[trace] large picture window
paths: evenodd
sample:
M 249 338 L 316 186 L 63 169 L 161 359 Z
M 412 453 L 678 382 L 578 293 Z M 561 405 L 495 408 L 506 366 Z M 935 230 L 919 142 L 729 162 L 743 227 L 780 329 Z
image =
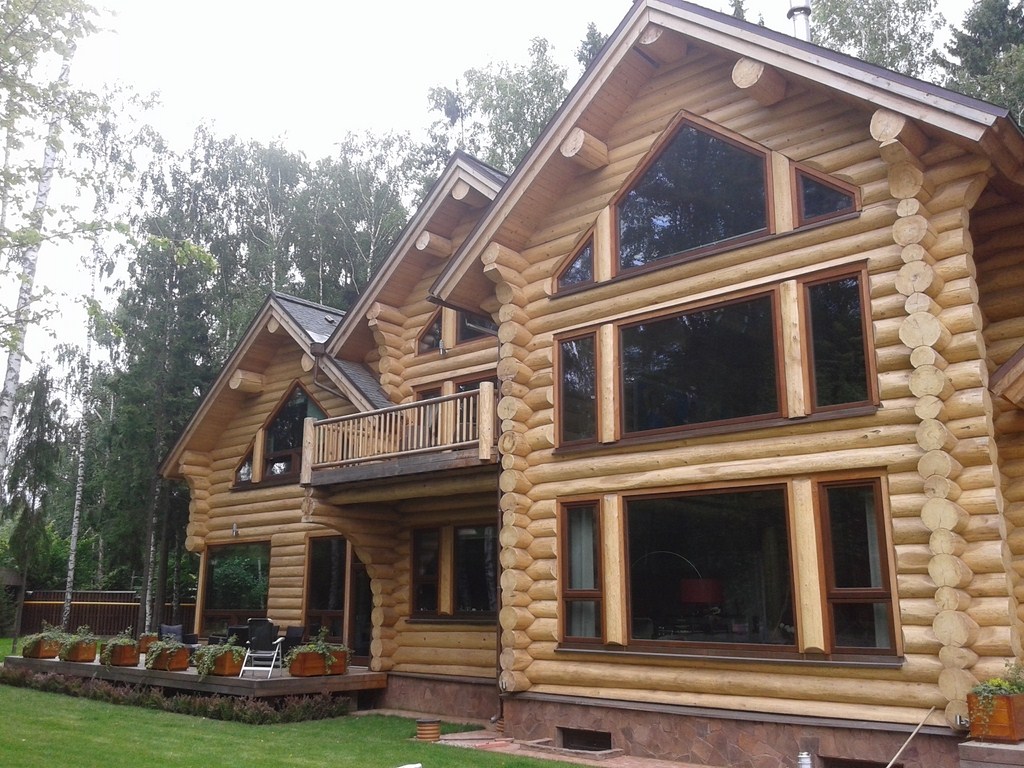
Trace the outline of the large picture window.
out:
M 795 632 L 785 488 L 775 487 L 628 499 L 626 505 L 632 637 L 670 643 L 795 645 Z
M 777 359 L 771 294 L 627 326 L 621 329 L 621 369 L 623 400 L 623 426 L 626 433 L 774 414 L 779 412 L 777 385 Z
M 788 658 L 799 652 L 836 658 L 892 656 L 898 648 L 880 478 L 827 479 L 627 496 L 604 501 L 575 501 L 562 505 L 561 594 L 562 640 L 570 645 L 594 645 L 628 630 L 627 644 L 635 650 L 681 653 L 764 655 Z M 810 515 L 818 515 L 820 539 L 794 538 L 793 520 L 803 520 L 812 528 Z M 599 553 L 622 546 L 625 556 L 622 566 L 601 558 Z M 602 518 L 603 503 L 623 512 Z M 620 628 L 617 617 L 625 615 L 629 621 Z
M 208 550 L 206 567 L 203 623 L 202 630 L 204 634 L 224 634 L 228 626 L 244 623 L 250 616 L 257 617 L 264 616 L 266 612 L 269 580 L 270 545 L 267 541 L 212 547 Z
M 755 294 L 664 316 L 617 323 L 613 350 L 597 356 L 598 331 L 556 341 L 557 360 L 558 436 L 560 445 L 596 442 L 600 424 L 616 424 L 625 437 L 651 432 L 704 427 L 735 429 L 772 420 L 791 419 L 870 406 L 878 398 L 870 363 L 863 272 L 811 276 L 779 283 Z M 611 395 L 598 388 L 604 378 L 618 377 L 618 389 Z
M 640 267 L 673 255 L 711 247 L 726 241 L 768 232 L 767 165 L 765 153 L 704 130 L 691 123 L 683 123 L 654 161 L 626 192 L 617 204 L 619 271 Z

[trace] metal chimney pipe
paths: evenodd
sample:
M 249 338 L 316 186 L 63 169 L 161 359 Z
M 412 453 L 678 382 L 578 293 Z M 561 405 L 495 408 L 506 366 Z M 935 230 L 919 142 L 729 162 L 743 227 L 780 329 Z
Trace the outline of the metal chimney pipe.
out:
M 787 17 L 793 21 L 794 31 L 794 36 L 799 39 L 806 41 L 810 41 L 810 28 L 811 0 L 790 0 L 790 8 L 787 13 Z

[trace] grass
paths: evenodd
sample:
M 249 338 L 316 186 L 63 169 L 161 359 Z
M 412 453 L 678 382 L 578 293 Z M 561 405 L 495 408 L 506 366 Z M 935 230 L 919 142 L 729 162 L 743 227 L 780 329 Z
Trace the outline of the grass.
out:
M 414 741 L 415 722 L 405 718 L 369 715 L 278 726 L 252 726 L 122 706 L 0 685 L 0 709 L 4 714 L 0 737 L 0 764 L 22 768 L 51 768 L 55 765 L 74 765 L 78 768 L 136 768 L 143 765 L 158 765 L 165 768 L 211 765 L 266 766 L 276 768 L 394 768 L 416 762 L 434 768 L 564 768 L 566 764 L 532 758 Z

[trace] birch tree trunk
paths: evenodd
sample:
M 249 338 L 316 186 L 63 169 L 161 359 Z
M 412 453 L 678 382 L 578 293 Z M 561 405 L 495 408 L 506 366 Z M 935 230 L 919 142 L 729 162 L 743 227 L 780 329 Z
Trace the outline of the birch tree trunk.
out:
M 86 450 L 89 431 L 86 415 L 84 411 L 79 421 L 78 446 L 75 493 L 71 526 L 65 593 L 60 626 L 67 631 L 71 612 L 72 596 L 74 585 L 78 543 L 85 482 Z M 83 393 L 88 393 L 90 389 L 91 375 L 92 322 L 90 321 L 86 339 L 85 358 L 85 372 L 82 388 Z M 95 301 L 96 291 L 96 271 L 94 266 L 91 275 L 90 298 Z M 100 247 L 94 240 L 93 253 Z
M 24 357 L 24 342 L 30 319 L 36 270 L 42 234 L 57 155 L 61 145 L 60 138 L 62 123 L 60 109 L 54 109 L 49 125 L 34 203 L 29 219 L 30 226 L 39 236 L 36 242 L 21 249 L 18 258 L 21 281 L 15 313 L 13 327 L 15 337 L 8 358 L 3 387 L 0 391 L 0 473 L 7 464 L 8 446 L 13 416 L 15 395 L 20 379 L 21 368 Z M 77 46 L 72 42 L 63 60 L 57 83 L 59 92 L 65 91 L 69 82 L 71 63 Z

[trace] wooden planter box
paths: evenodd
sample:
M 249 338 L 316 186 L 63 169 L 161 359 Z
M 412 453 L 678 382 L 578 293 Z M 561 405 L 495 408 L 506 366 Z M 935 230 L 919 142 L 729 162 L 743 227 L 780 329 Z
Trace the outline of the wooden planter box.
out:
M 140 652 L 137 645 L 117 645 L 109 647 L 109 662 L 106 662 L 111 666 L 115 666 L 130 667 L 138 665 L 140 658 Z M 103 657 L 103 650 L 101 650 L 101 660 Z
M 970 723 L 970 737 L 983 741 L 1004 742 L 1018 742 L 1024 740 L 1024 694 L 1010 695 L 997 695 L 993 697 L 991 712 L 983 706 L 975 694 L 968 694 L 967 698 Z
M 58 656 L 60 649 L 60 644 L 55 641 L 40 640 L 25 646 L 22 651 L 23 657 L 27 658 L 48 659 L 52 659 Z
M 147 653 L 149 646 L 156 642 L 157 638 L 155 635 L 146 635 L 144 636 L 140 636 L 138 643 L 139 654 L 143 654 Z
M 169 671 L 184 671 L 188 669 L 189 663 L 189 648 L 182 648 L 175 651 L 160 651 L 148 668 L 156 670 Z
M 242 666 L 242 658 L 236 659 L 232 653 L 224 653 L 215 659 L 214 666 L 209 674 L 220 676 L 239 676 Z
M 333 675 L 344 674 L 347 670 L 347 652 L 342 651 L 332 653 L 333 662 L 329 671 L 327 670 L 324 658 L 318 653 L 299 653 L 290 666 L 289 671 L 290 675 L 303 677 L 310 676 Z
M 73 662 L 91 662 L 95 661 L 97 653 L 97 642 L 76 642 L 65 650 L 60 656 L 62 661 Z

